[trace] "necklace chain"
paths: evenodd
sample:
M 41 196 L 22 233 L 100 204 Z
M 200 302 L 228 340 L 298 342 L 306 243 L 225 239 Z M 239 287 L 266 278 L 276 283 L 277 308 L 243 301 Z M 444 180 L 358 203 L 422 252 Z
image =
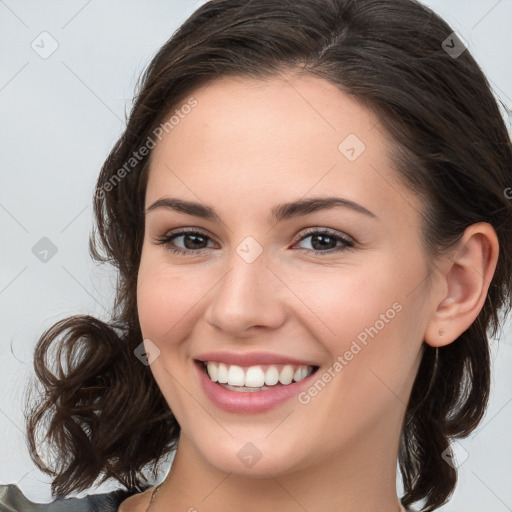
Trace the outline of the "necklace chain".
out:
M 158 492 L 163 483 L 163 482 L 156 486 L 156 487 L 153 491 L 151 497 L 150 503 L 146 511 L 146 512 L 150 512 L 151 507 Z

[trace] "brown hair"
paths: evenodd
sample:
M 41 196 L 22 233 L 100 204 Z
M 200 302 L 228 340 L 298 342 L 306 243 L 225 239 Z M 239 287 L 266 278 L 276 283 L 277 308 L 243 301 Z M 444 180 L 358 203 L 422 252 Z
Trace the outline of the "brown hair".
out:
M 266 79 L 286 69 L 325 78 L 377 114 L 393 141 L 393 157 L 398 174 L 425 202 L 423 238 L 427 249 L 434 256 L 459 239 L 468 225 L 485 220 L 496 229 L 501 251 L 484 306 L 473 324 L 454 342 L 436 351 L 426 344 L 405 416 L 399 454 L 399 465 L 404 485 L 403 505 L 425 499 L 425 511 L 431 511 L 445 503 L 454 490 L 458 472 L 441 458 L 451 439 L 468 436 L 481 421 L 488 402 L 490 382 L 489 334 L 495 337 L 500 325 L 500 310 L 505 315 L 512 308 L 512 203 L 504 192 L 512 183 L 512 150 L 510 138 L 487 79 L 467 49 L 455 57 L 442 44 L 454 31 L 432 10 L 413 0 L 212 0 L 192 14 L 157 53 L 142 76 L 126 128 L 105 161 L 98 180 L 94 202 L 96 230 L 90 236 L 90 252 L 97 261 L 112 263 L 118 270 L 117 294 L 110 323 L 84 315 L 63 319 L 42 334 L 35 351 L 35 373 L 44 390 L 26 413 L 29 444 L 35 464 L 54 477 L 51 493 L 61 496 L 88 488 L 102 475 L 101 482 L 113 477 L 131 490 L 147 480 L 144 471 L 149 464 L 156 476 L 156 464 L 177 445 L 180 428 L 149 370 L 133 353 L 143 340 L 137 314 L 136 287 L 144 230 L 144 203 L 150 153 L 126 168 L 135 151 L 148 144 L 161 122 L 196 88 L 225 75 Z M 36 456 L 36 433 L 43 426 L 58 459 L 54 470 L 41 463 Z M 54 342 L 59 350 L 50 356 Z

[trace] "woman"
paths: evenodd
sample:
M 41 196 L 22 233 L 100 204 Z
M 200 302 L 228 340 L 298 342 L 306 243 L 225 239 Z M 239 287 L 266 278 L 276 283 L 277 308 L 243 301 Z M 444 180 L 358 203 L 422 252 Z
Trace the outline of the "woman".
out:
M 512 181 L 512 146 L 495 100 L 481 70 L 451 28 L 429 9 L 412 0 L 214 0 L 200 7 L 159 51 L 146 71 L 126 129 L 105 162 L 96 186 L 95 205 L 98 234 L 91 247 L 97 260 L 113 262 L 119 270 L 118 294 L 110 325 L 86 315 L 62 320 L 42 335 L 35 352 L 35 370 L 46 394 L 29 408 L 27 424 L 34 463 L 54 477 L 52 490 L 66 510 L 162 511 L 167 510 L 392 511 L 437 509 L 449 499 L 456 483 L 456 468 L 451 462 L 450 440 L 470 435 L 482 419 L 489 395 L 490 369 L 488 336 L 496 333 L 512 302 L 512 204 L 506 192 Z M 98 503 L 62 501 L 72 492 L 90 488 L 98 477 L 116 479 L 128 489 L 97 498 Z M 60 455 L 61 466 L 53 470 L 37 458 L 37 429 L 45 419 L 48 440 Z M 151 465 L 156 480 L 156 463 L 177 447 L 170 473 L 159 486 L 150 486 L 143 470 Z M 50 364 L 45 357 L 53 344 L 59 345 L 66 368 Z M 396 496 L 397 460 L 403 478 L 404 496 Z

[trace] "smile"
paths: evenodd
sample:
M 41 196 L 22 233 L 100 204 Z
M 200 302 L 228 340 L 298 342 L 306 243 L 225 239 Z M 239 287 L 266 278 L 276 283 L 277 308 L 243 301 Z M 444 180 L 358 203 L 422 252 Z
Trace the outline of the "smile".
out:
M 216 382 L 226 389 L 230 389 L 234 391 L 255 391 L 267 389 L 271 386 L 289 385 L 293 382 L 299 382 L 312 374 L 315 368 L 310 365 L 257 365 L 246 367 L 226 364 L 221 362 L 207 361 L 203 363 L 212 382 Z
M 218 408 L 230 413 L 245 414 L 263 413 L 279 406 L 298 396 L 300 392 L 310 386 L 313 378 L 319 367 L 311 365 L 285 364 L 277 364 L 246 366 L 210 361 L 195 360 L 195 365 L 203 392 L 210 402 Z

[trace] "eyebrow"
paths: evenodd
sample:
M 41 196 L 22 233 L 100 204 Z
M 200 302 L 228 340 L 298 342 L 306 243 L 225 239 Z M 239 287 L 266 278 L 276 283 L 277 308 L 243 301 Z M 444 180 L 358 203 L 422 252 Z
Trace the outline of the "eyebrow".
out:
M 378 218 L 375 214 L 356 202 L 347 199 L 336 197 L 315 197 L 306 199 L 275 205 L 271 211 L 271 221 L 277 222 L 321 211 L 325 211 L 335 208 L 343 208 L 352 210 L 356 212 L 372 218 Z M 213 208 L 199 203 L 176 198 L 164 197 L 157 200 L 146 209 L 146 213 L 162 208 L 170 209 L 182 213 L 214 221 L 223 222 Z

